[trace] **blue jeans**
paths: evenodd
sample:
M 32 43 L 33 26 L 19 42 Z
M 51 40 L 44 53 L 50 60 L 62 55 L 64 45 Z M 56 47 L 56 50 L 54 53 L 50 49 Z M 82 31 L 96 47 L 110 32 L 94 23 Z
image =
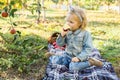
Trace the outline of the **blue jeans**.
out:
M 58 55 L 54 55 L 49 58 L 50 62 L 50 63 L 55 64 L 64 65 L 69 68 L 69 63 L 71 62 L 71 58 L 66 56 L 67 55 L 60 55 L 62 56 Z
M 90 67 L 90 63 L 87 61 L 83 61 L 85 62 L 70 62 L 69 67 L 70 70 L 74 70 L 79 71 L 80 69 L 80 71 L 86 68 Z
M 54 55 L 49 58 L 50 59 L 50 63 L 55 64 L 64 65 L 70 69 L 71 70 L 78 70 L 76 71 L 81 70 L 82 70 L 86 68 L 90 67 L 90 65 L 89 61 L 77 62 L 71 62 L 71 58 L 73 58 L 67 54 L 63 54 L 65 55 L 58 55 L 60 56 Z

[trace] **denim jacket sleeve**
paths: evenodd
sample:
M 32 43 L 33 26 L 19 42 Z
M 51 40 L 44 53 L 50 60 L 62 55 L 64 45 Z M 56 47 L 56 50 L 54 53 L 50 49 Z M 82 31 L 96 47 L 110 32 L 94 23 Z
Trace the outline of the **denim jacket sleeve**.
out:
M 61 47 L 65 45 L 65 37 L 63 37 L 62 38 L 61 33 L 56 40 L 57 45 L 61 46 Z
M 87 60 L 90 53 L 92 53 L 93 46 L 92 42 L 92 38 L 90 33 L 86 31 L 85 36 L 84 34 L 84 39 L 81 53 L 79 54 L 77 54 L 79 55 L 75 57 L 77 57 L 82 61 L 83 61 Z

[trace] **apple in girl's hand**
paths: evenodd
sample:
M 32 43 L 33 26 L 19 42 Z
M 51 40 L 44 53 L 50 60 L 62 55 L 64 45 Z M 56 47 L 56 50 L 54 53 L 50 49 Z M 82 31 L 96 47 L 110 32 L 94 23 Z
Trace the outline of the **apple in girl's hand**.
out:
M 68 32 L 66 31 L 70 31 L 70 27 L 66 22 L 63 26 L 63 31 Z
M 2 11 L 2 15 L 1 13 L 2 17 L 8 17 L 8 13 L 4 11 L 3 13 Z
M 10 30 L 11 35 L 12 34 L 15 34 L 16 32 L 16 30 L 14 28 Z
M 65 31 L 65 32 L 70 30 L 70 28 L 64 29 L 63 27 L 63 31 Z

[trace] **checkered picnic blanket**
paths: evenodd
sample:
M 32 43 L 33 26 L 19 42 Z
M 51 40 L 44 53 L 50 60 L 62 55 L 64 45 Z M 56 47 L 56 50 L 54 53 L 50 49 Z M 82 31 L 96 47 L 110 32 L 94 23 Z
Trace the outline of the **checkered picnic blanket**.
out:
M 89 56 L 92 57 L 96 58 L 102 61 L 103 63 L 104 61 L 104 66 L 102 67 L 97 67 L 93 66 L 88 68 L 81 71 L 70 71 L 66 66 L 62 65 L 48 63 L 47 68 L 46 66 L 46 71 L 45 75 L 42 80 L 119 80 L 113 68 L 111 63 L 109 62 L 107 62 L 103 59 L 102 58 L 98 50 L 96 49 L 94 49 L 92 54 Z

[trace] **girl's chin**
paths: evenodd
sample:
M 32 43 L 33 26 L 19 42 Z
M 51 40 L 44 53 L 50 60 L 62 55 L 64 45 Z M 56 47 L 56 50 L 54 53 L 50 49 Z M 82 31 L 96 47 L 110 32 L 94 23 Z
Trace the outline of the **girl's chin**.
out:
M 78 30 L 73 27 L 71 27 L 70 30 L 74 32 L 74 31 Z

